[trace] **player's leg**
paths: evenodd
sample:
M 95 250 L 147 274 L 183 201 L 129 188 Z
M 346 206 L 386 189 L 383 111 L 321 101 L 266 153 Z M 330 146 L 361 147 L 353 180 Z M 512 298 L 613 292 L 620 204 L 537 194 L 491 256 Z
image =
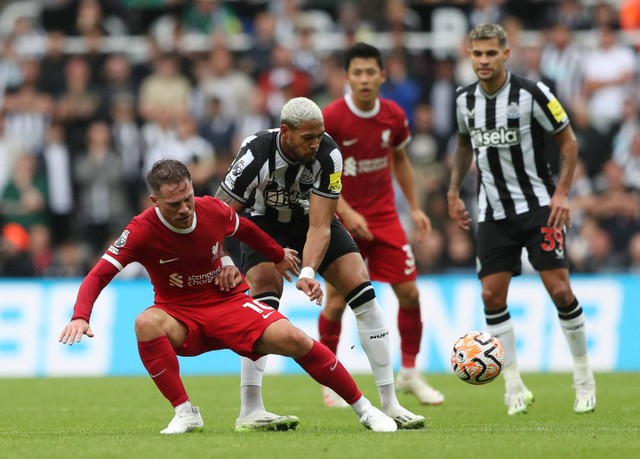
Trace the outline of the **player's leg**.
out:
M 240 399 L 241 399 L 240 413 L 236 422 L 236 430 L 279 430 L 294 429 L 299 423 L 299 419 L 294 416 L 282 416 L 266 411 L 262 397 L 262 381 L 267 362 L 268 355 L 254 361 L 246 357 L 241 357 Z M 261 262 L 249 268 L 246 274 L 247 280 L 251 286 L 251 295 L 257 300 L 277 310 L 283 286 L 283 279 L 271 262 Z
M 322 385 L 330 388 L 340 395 L 353 409 L 363 424 L 371 430 L 387 432 L 395 431 L 397 427 L 395 421 L 373 407 L 369 401 L 363 396 L 352 377 L 337 358 L 335 354 L 322 344 L 310 338 L 299 329 L 295 327 L 287 320 L 279 320 L 270 324 L 254 346 L 254 352 L 261 354 L 276 354 L 291 357 L 315 380 Z
M 528 233 L 527 245 L 530 262 L 539 273 L 542 281 L 558 312 L 559 322 L 573 358 L 574 366 L 574 387 L 576 391 L 576 396 L 574 404 L 574 412 L 581 413 L 593 411 L 596 405 L 595 382 L 588 360 L 586 335 L 585 330 L 585 315 L 570 285 L 568 256 L 564 242 L 565 238 L 564 229 L 546 226 L 550 212 L 550 208 L 542 208 L 533 214 L 531 229 Z
M 318 329 L 320 338 L 319 341 L 337 355 L 337 351 L 341 330 L 342 316 L 346 306 L 344 299 L 331 284 L 326 283 L 325 305 L 319 317 Z M 334 408 L 347 407 L 348 405 L 341 397 L 328 387 L 323 386 L 322 390 L 323 394 L 323 401 L 325 406 Z
M 362 258 L 358 252 L 352 252 L 341 256 L 332 261 L 322 273 L 323 277 L 343 296 L 355 315 L 357 328 L 361 343 L 370 363 L 378 389 L 383 410 L 387 414 L 396 420 L 400 428 L 419 428 L 424 426 L 425 422 L 424 416 L 416 415 L 403 408 L 399 403 L 396 396 L 393 369 L 391 359 L 389 327 L 382 311 L 377 301 L 374 289 L 369 280 L 366 267 Z
M 505 398 L 505 403 L 508 407 L 508 414 L 512 415 L 526 412 L 528 407 L 533 401 L 533 396 L 523 383 L 517 364 L 515 329 L 508 310 L 506 302 L 508 289 L 512 274 L 508 272 L 499 272 L 482 277 L 482 297 L 484 305 L 485 318 L 488 332 L 500 340 L 504 348 L 505 361 L 502 373 L 504 377 L 506 393 Z
M 167 428 L 160 432 L 166 434 L 179 434 L 201 429 L 204 425 L 198 407 L 192 406 L 180 376 L 179 365 L 175 349 L 183 343 L 188 332 L 187 327 L 164 311 L 157 308 L 149 308 L 140 314 L 135 320 L 135 331 L 138 343 L 139 353 L 143 364 L 161 393 L 173 405 L 176 414 Z
M 485 319 L 489 333 L 499 339 L 503 346 L 505 359 L 505 363 L 502 371 L 505 383 L 505 403 L 508 407 L 508 415 L 514 415 L 520 413 L 526 413 L 529 405 L 533 402 L 533 394 L 527 389 L 522 380 L 517 363 L 515 329 L 507 305 L 507 296 L 509 285 L 513 275 L 518 275 L 521 271 L 521 263 L 522 245 L 520 231 L 517 222 L 503 220 L 498 222 L 482 222 L 478 225 L 477 238 L 477 254 L 478 276 L 481 280 Z
M 438 405 L 444 402 L 443 394 L 429 385 L 416 367 L 416 359 L 419 352 L 423 329 L 421 314 L 418 288 L 415 279 L 391 285 L 399 301 L 398 318 L 398 328 L 400 337 L 401 355 L 401 367 L 396 379 L 396 389 L 400 391 L 415 395 L 420 403 Z
M 573 360 L 574 368 L 573 377 L 576 396 L 574 403 L 574 412 L 583 413 L 594 411 L 596 404 L 596 383 L 589 362 L 587 348 L 587 341 L 585 329 L 585 315 L 570 286 L 569 271 L 563 268 L 540 271 L 541 278 L 557 309 L 560 326 L 567 341 Z

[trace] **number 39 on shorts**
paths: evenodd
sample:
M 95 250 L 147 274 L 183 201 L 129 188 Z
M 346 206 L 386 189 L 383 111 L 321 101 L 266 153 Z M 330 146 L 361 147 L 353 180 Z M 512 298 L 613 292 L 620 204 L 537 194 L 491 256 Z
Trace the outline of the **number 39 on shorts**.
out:
M 541 244 L 541 248 L 545 251 L 552 251 L 556 249 L 562 249 L 564 244 L 564 234 L 561 228 L 546 227 L 542 227 L 541 232 L 543 235 L 543 241 Z

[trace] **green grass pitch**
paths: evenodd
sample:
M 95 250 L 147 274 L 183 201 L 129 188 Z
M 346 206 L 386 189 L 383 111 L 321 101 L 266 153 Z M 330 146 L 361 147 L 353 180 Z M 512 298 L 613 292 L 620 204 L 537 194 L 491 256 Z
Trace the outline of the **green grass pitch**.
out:
M 499 381 L 483 386 L 469 386 L 452 375 L 437 374 L 428 379 L 447 396 L 446 404 L 436 407 L 420 406 L 411 396 L 399 394 L 400 401 L 408 408 L 428 417 L 428 429 L 384 434 L 367 431 L 362 427 L 351 409 L 327 409 L 322 406 L 319 386 L 306 375 L 265 377 L 264 392 L 267 409 L 285 414 L 295 414 L 302 420 L 298 430 L 289 432 L 237 433 L 232 429 L 239 410 L 239 376 L 184 377 L 185 384 L 194 404 L 200 406 L 205 423 L 205 432 L 174 436 L 159 435 L 174 413 L 149 378 L 80 378 L 0 379 L 0 458 L 261 458 L 368 458 L 492 458 L 577 458 L 640 458 L 640 373 L 602 373 L 597 375 L 598 405 L 594 413 L 577 415 L 572 412 L 573 394 L 570 374 L 524 374 L 525 381 L 537 399 L 526 415 L 509 417 L 502 402 L 503 384 Z M 379 407 L 378 396 L 371 376 L 357 374 L 356 379 L 366 396 Z

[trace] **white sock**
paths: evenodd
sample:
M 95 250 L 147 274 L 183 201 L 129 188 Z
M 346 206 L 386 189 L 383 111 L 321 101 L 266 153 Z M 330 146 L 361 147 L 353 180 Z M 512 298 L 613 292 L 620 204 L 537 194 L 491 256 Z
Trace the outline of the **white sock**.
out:
M 379 393 L 383 409 L 398 403 L 394 386 L 394 377 L 391 359 L 389 329 L 381 309 L 375 298 L 354 309 L 360 341 L 369 361 Z
M 241 357 L 241 388 L 240 392 L 241 404 L 239 417 L 244 417 L 253 412 L 265 409 L 262 399 L 261 390 L 262 380 L 268 357 L 267 355 L 255 361 L 245 357 Z
M 589 381 L 593 381 L 594 377 L 589 363 L 588 354 L 584 354 L 583 356 L 573 356 L 574 368 L 574 383 Z
M 409 368 L 407 367 L 401 366 L 399 372 L 399 374 L 405 377 L 410 377 L 414 376 L 418 371 L 417 368 L 413 367 Z
M 587 354 L 587 346 L 585 328 L 585 316 L 583 312 L 577 317 L 567 320 L 559 319 L 560 325 L 573 357 L 579 356 L 583 356 Z
M 371 406 L 372 405 L 371 403 L 366 397 L 362 396 L 359 400 L 354 403 L 350 405 L 353 409 L 359 418 L 363 415 L 367 408 Z
M 505 381 L 505 385 L 507 392 L 520 389 L 524 387 L 521 378 L 517 363 L 516 342 L 514 326 L 512 321 L 509 319 L 499 324 L 493 325 L 487 325 L 487 332 L 498 339 L 501 343 L 504 351 L 505 361 L 502 373 Z

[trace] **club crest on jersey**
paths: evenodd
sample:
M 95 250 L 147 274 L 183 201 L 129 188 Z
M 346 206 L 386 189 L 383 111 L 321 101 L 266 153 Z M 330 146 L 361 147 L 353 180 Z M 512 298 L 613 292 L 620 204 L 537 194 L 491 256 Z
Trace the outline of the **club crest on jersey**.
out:
M 518 119 L 520 116 L 520 109 L 518 104 L 514 101 L 508 105 L 506 115 L 508 119 Z
M 212 256 L 212 262 L 215 262 L 219 255 L 219 242 L 217 242 L 212 246 L 211 250 Z
M 299 182 L 307 185 L 311 185 L 313 182 L 313 174 L 311 170 L 305 167 L 303 170 L 299 180 Z
M 381 148 L 385 149 L 390 147 L 390 141 L 391 131 L 390 129 L 386 129 L 382 131 L 381 136 Z
M 112 254 L 118 255 L 120 251 L 121 248 L 124 247 L 127 241 L 128 236 L 131 232 L 128 230 L 124 230 L 123 232 L 117 240 L 109 247 L 108 251 L 114 253 Z

